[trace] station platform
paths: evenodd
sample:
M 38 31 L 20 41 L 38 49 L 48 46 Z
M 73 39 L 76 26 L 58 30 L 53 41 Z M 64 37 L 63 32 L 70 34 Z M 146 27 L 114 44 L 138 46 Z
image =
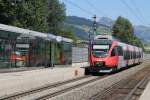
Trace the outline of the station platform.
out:
M 45 67 L 22 67 L 18 68 L 12 68 L 0 69 L 0 73 L 5 73 L 18 72 L 27 71 L 34 70 L 43 69 Z
M 150 82 L 149 82 L 146 87 L 142 94 L 143 95 L 141 95 L 139 100 L 150 100 Z
M 9 71 L 11 72 L 6 73 L 7 71 L 4 73 L 3 74 L 4 70 L 1 74 L 0 72 L 0 84 L 1 82 L 0 89 L 0 97 L 14 93 L 15 93 L 28 90 L 34 88 L 45 85 L 46 84 L 58 82 L 67 80 L 75 78 L 82 76 L 84 76 L 84 68 L 75 66 L 58 66 L 54 67 L 46 68 L 41 68 L 34 70 L 34 68 L 30 70 L 14 71 L 15 72 Z

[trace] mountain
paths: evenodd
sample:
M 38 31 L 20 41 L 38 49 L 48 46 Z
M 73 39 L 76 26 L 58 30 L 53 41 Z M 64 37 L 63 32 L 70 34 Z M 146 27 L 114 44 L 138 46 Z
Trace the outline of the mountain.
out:
M 92 21 L 88 19 L 75 16 L 67 16 L 66 20 L 65 22 L 70 25 L 73 26 L 73 30 L 76 36 L 81 39 L 87 40 L 89 36 L 88 34 L 90 29 L 91 30 L 93 23 Z M 98 34 L 111 34 L 111 29 L 113 25 L 114 22 L 115 21 L 107 17 L 101 17 L 99 21 L 97 23 L 97 28 Z M 150 43 L 150 27 L 143 26 L 141 25 L 137 25 L 139 26 L 134 26 L 134 33 L 141 41 L 146 43 L 146 42 Z
M 140 26 L 135 26 L 134 28 L 134 32 L 137 37 L 144 42 L 150 42 L 150 27 L 142 26 L 144 25 L 138 25 Z
M 70 24 L 73 28 L 73 31 L 78 38 L 86 40 L 88 39 L 88 32 L 89 28 L 92 24 L 92 21 L 85 18 L 78 17 L 74 16 L 67 16 L 65 23 L 69 25 L 70 27 Z M 87 27 L 86 31 L 85 28 L 85 27 Z
M 104 25 L 110 27 L 112 27 L 114 23 L 114 20 L 111 19 L 107 17 L 101 17 L 99 21 L 98 22 L 99 24 Z
M 75 16 L 67 16 L 66 20 L 65 22 L 70 25 L 74 27 L 74 28 L 73 30 L 76 36 L 81 39 L 87 40 L 89 36 L 89 34 L 88 36 L 89 32 L 91 29 L 93 25 L 93 21 L 92 21 L 88 19 Z M 107 21 L 107 23 L 105 24 L 103 23 L 105 23 L 101 18 L 99 22 L 97 22 L 97 28 L 98 34 L 102 34 L 109 33 L 109 35 L 111 31 L 110 30 L 110 26 L 106 26 L 110 24 L 109 23 L 111 23 L 110 18 L 108 22 L 106 19 L 105 17 L 105 21 Z
M 88 32 L 85 32 L 84 29 L 79 28 L 76 26 L 77 27 L 74 26 L 73 30 L 75 34 L 79 39 L 88 40 L 89 37 Z
M 80 26 L 84 25 L 89 26 L 89 27 L 93 25 L 91 24 L 94 23 L 90 20 L 85 18 L 74 16 L 67 16 L 66 21 L 65 22 L 69 24 L 78 25 L 82 25 Z

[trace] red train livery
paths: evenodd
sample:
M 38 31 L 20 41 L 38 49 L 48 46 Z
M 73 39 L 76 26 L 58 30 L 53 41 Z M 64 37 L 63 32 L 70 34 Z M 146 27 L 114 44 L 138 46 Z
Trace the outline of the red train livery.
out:
M 89 58 L 90 62 L 90 66 L 85 68 L 85 75 L 87 75 L 91 73 L 109 73 L 114 72 L 120 69 L 125 68 L 129 66 L 139 64 L 143 62 L 143 52 L 142 48 L 137 47 L 135 46 L 120 42 L 116 40 L 111 39 L 104 37 L 99 36 L 99 38 L 97 38 L 91 41 L 90 48 L 90 54 Z

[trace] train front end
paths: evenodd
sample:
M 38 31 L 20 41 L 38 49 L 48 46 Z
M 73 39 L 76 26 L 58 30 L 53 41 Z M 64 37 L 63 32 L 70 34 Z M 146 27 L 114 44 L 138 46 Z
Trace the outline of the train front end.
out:
M 93 40 L 90 45 L 90 53 L 89 58 L 90 62 L 90 66 L 85 68 L 85 75 L 87 75 L 91 73 L 111 73 L 116 67 L 117 62 L 117 58 L 115 58 L 111 57 L 111 53 L 110 55 L 111 51 L 112 43 L 114 43 L 110 40 L 104 39 L 101 39 L 97 40 Z

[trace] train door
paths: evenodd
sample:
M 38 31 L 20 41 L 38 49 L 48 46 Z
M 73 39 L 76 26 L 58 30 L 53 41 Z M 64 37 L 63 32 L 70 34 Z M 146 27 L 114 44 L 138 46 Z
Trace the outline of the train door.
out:
M 112 50 L 111 53 L 111 61 L 112 65 L 117 67 L 118 69 L 118 60 L 119 60 L 117 47 L 116 45 Z
M 136 46 L 135 51 L 135 63 L 138 64 L 138 57 L 137 59 L 138 48 Z
M 118 58 L 119 56 L 118 63 L 118 68 L 126 67 L 125 66 L 123 55 L 123 47 L 121 46 L 117 46 Z

